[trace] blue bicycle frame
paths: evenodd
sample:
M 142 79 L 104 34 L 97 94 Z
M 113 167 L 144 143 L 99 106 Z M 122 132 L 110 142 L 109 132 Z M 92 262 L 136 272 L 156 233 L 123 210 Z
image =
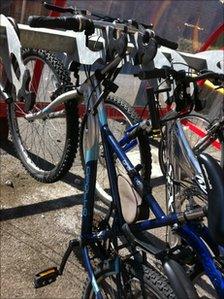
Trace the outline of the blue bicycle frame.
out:
M 88 253 L 87 245 L 96 240 L 102 239 L 104 240 L 110 236 L 110 231 L 106 230 L 102 231 L 98 234 L 92 232 L 92 226 L 96 176 L 98 155 L 98 135 L 100 130 L 104 147 L 105 158 L 107 166 L 111 192 L 118 220 L 120 233 L 122 233 L 122 227 L 125 223 L 121 213 L 120 201 L 117 184 L 117 178 L 116 171 L 113 159 L 113 153 L 119 159 L 128 174 L 132 173 L 131 179 L 134 186 L 140 195 L 145 196 L 149 206 L 155 218 L 150 220 L 145 220 L 131 225 L 132 229 L 140 232 L 142 231 L 174 224 L 176 223 L 185 222 L 184 225 L 179 224 L 177 232 L 195 251 L 203 267 L 206 274 L 210 279 L 220 298 L 224 298 L 224 276 L 217 268 L 209 248 L 217 254 L 223 251 L 223 247 L 217 245 L 210 236 L 206 228 L 196 230 L 193 220 L 187 221 L 175 213 L 165 214 L 152 194 L 144 194 L 143 189 L 143 182 L 141 177 L 132 164 L 125 153 L 127 149 L 133 146 L 133 140 L 130 140 L 126 134 L 119 144 L 108 127 L 107 118 L 102 101 L 97 108 L 97 115 L 94 115 L 93 111 L 88 114 L 87 131 L 87 142 L 85 154 L 85 177 L 82 222 L 82 230 L 81 234 L 83 258 L 96 298 L 102 298 L 93 270 Z M 100 96 L 101 90 L 99 82 L 93 79 L 94 84 L 89 90 L 88 97 L 90 97 L 89 106 L 89 112 L 93 108 L 94 104 Z M 95 93 L 91 91 L 91 88 L 95 88 Z M 197 212 L 196 215 L 194 219 L 198 217 Z

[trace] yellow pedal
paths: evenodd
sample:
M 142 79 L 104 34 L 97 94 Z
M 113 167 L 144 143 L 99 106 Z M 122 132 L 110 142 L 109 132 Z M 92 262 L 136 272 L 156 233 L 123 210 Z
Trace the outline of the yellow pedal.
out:
M 47 269 L 41 272 L 36 275 L 35 274 L 34 280 L 34 284 L 35 288 L 38 288 L 43 287 L 47 285 L 52 283 L 52 282 L 56 281 L 57 278 L 59 274 L 58 269 L 56 267 L 52 267 L 52 268 Z

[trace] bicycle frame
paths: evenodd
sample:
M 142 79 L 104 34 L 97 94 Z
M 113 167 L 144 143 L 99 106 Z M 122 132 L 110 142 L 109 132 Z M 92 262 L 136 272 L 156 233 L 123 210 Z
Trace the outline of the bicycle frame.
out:
M 149 206 L 156 218 L 149 220 L 145 220 L 131 225 L 130 228 L 134 231 L 140 232 L 145 230 L 186 222 L 184 225 L 178 225 L 178 234 L 182 237 L 195 249 L 204 267 L 205 272 L 208 276 L 221 298 L 224 296 L 224 278 L 219 270 L 215 267 L 214 260 L 207 246 L 200 240 L 202 239 L 211 248 L 219 253 L 219 247 L 205 234 L 201 232 L 196 232 L 191 221 L 205 214 L 202 210 L 193 211 L 189 217 L 190 221 L 186 221 L 185 213 L 180 214 L 172 213 L 166 215 L 161 208 L 151 193 L 144 194 L 143 182 L 140 176 L 113 135 L 108 127 L 106 114 L 105 113 L 103 103 L 99 103 L 97 116 L 92 113 L 88 115 L 87 147 L 85 155 L 85 177 L 81 236 L 83 247 L 82 245 L 83 258 L 95 293 L 97 298 L 101 298 L 100 290 L 94 275 L 93 269 L 90 262 L 87 245 L 98 240 L 106 240 L 113 233 L 107 229 L 97 233 L 92 232 L 93 207 L 94 203 L 94 193 L 96 178 L 98 151 L 98 122 L 103 142 L 108 173 L 112 196 L 116 211 L 115 215 L 118 220 L 119 225 L 117 235 L 124 234 L 122 229 L 125 223 L 122 214 L 120 206 L 120 200 L 118 191 L 116 171 L 113 159 L 113 153 L 117 157 L 130 177 L 135 188 L 141 196 L 145 196 Z M 185 148 L 186 144 L 186 139 L 181 131 L 181 126 L 175 125 L 175 133 L 178 137 L 176 141 L 183 152 L 183 155 L 188 158 L 192 165 L 191 165 L 197 175 L 201 173 L 198 167 L 197 161 L 189 147 Z M 94 78 L 94 87 L 96 90 L 96 95 L 90 97 L 90 111 L 100 94 L 101 90 L 98 83 Z M 129 143 L 128 136 L 125 136 L 123 140 L 120 144 Z M 91 95 L 90 88 L 88 94 Z
M 125 222 L 122 215 L 119 195 L 117 183 L 117 176 L 113 158 L 114 154 L 121 163 L 128 174 L 136 191 L 142 196 L 144 196 L 155 218 L 139 222 L 130 226 L 131 230 L 135 231 L 139 234 L 143 231 L 154 228 L 177 225 L 179 228 L 177 232 L 191 245 L 198 255 L 206 273 L 220 296 L 222 297 L 224 293 L 224 279 L 221 273 L 215 266 L 213 258 L 208 248 L 211 248 L 217 255 L 219 252 L 219 246 L 210 238 L 206 237 L 204 233 L 199 231 L 195 232 L 192 226 L 192 221 L 204 216 L 205 214 L 203 208 L 181 213 L 169 213 L 167 216 L 151 193 L 145 193 L 144 183 L 140 175 L 128 158 L 125 151 L 133 146 L 134 141 L 130 139 L 127 133 L 119 143 L 108 128 L 107 118 L 102 101 L 99 104 L 99 99 L 104 99 L 100 84 L 94 74 L 81 88 L 89 108 L 87 124 L 86 137 L 87 142 L 85 156 L 85 177 L 82 219 L 81 242 L 84 263 L 97 298 L 102 298 L 93 270 L 88 252 L 88 245 L 92 244 L 100 240 L 105 240 L 113 236 L 125 235 Z M 117 226 L 115 232 L 113 226 L 111 230 L 106 229 L 99 232 L 92 232 L 93 214 L 98 154 L 98 138 L 99 130 L 102 137 L 112 197 L 116 213 Z M 186 161 L 186 165 L 190 162 L 189 170 L 196 176 L 201 174 L 200 166 L 187 142 L 180 125 L 175 125 L 174 138 L 176 145 L 176 149 L 182 150 L 182 154 Z M 52 103 L 36 114 L 28 114 L 27 118 L 31 120 L 37 118 L 41 118 L 48 114 L 61 102 L 71 99 L 76 100 L 80 95 L 77 90 L 73 90 L 62 95 L 55 99 Z M 159 253 L 159 248 L 142 247 L 141 241 L 138 246 L 153 254 Z M 138 237 L 134 235 L 133 242 L 138 242 Z M 116 262 L 117 273 L 119 274 L 119 263 Z M 128 129 L 129 132 L 138 126 L 138 124 Z M 97 102 L 97 113 L 93 107 Z M 202 238 L 208 247 L 201 243 Z M 183 226 L 180 224 L 187 222 Z M 196 179 L 197 184 L 200 181 Z M 223 247 L 220 246 L 222 251 Z

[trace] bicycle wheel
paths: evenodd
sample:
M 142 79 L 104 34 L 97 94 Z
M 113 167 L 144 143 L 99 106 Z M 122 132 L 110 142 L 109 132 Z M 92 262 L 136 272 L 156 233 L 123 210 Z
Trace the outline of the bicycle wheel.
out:
M 121 139 L 127 127 L 139 121 L 139 119 L 134 109 L 124 100 L 120 98 L 109 96 L 105 101 L 105 105 L 107 113 L 108 119 L 108 123 L 109 127 L 117 140 Z M 128 156 L 133 165 L 141 164 L 143 167 L 141 171 L 143 178 L 149 182 L 151 173 L 151 153 L 148 138 L 142 134 L 142 135 L 138 137 L 138 144 L 133 148 L 127 152 L 127 156 Z M 96 195 L 107 205 L 111 202 L 111 198 L 110 194 L 109 183 L 104 155 L 103 146 L 102 142 L 100 137 L 99 142 L 99 158 L 97 170 Z M 80 136 L 80 154 L 83 166 L 85 165 L 84 160 L 84 149 L 85 141 L 83 137 L 84 135 L 84 131 L 86 120 L 85 116 L 81 125 Z M 122 168 L 121 164 L 115 161 L 117 170 L 118 172 L 122 172 L 123 168 Z
M 36 97 L 34 102 L 27 108 L 25 103 L 20 99 L 8 105 L 8 116 L 12 139 L 19 158 L 25 168 L 32 177 L 39 181 L 46 183 L 51 183 L 60 179 L 71 167 L 76 155 L 78 145 L 79 125 L 77 103 L 73 101 L 62 104 L 55 114 L 44 119 L 28 121 L 24 117 L 27 111 L 37 112 L 44 107 L 57 96 L 63 92 L 63 88 L 58 87 L 71 85 L 71 81 L 68 72 L 63 65 L 55 56 L 44 50 L 24 49 L 22 55 L 25 64 L 30 71 L 31 79 L 29 89 L 34 92 Z M 69 89 L 69 87 L 64 87 L 64 91 Z
M 104 299 L 105 298 L 161 298 L 159 299 L 175 298 L 173 291 L 167 280 L 162 275 L 152 268 L 148 266 L 144 265 L 141 268 L 142 271 L 137 270 L 132 264 L 127 263 L 121 274 L 121 282 L 120 287 L 122 290 L 118 289 L 117 279 L 117 275 L 112 268 L 107 267 L 97 271 L 96 274 L 96 278 Z M 88 299 L 95 298 L 91 282 L 88 281 L 84 287 L 82 299 Z M 122 297 L 119 296 L 120 292 L 122 293 Z M 142 296 L 144 291 L 144 297 Z
M 195 146 L 201 138 L 203 138 L 206 134 L 207 128 L 210 124 L 209 120 L 202 116 L 194 114 L 181 118 L 181 122 L 183 126 L 186 137 L 192 149 L 194 149 Z M 223 157 L 223 142 L 220 142 L 222 141 L 218 139 L 216 140 L 204 150 L 204 152 L 209 154 L 215 158 L 219 163 L 222 163 Z M 166 160 L 165 155 L 166 141 L 166 137 L 164 134 L 160 141 L 158 154 L 160 167 L 163 174 L 164 175 L 166 175 Z

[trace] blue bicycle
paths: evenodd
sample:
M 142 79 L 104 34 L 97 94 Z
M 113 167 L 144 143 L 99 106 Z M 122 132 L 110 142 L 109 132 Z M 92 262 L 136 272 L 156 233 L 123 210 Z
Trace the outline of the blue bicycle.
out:
M 222 254 L 224 242 L 224 175 L 222 170 L 215 160 L 207 155 L 195 156 L 188 145 L 182 129 L 177 119 L 170 128 L 173 144 L 176 144 L 175 154 L 180 153 L 186 166 L 188 162 L 192 177 L 200 188 L 207 193 L 208 204 L 202 207 L 194 206 L 188 206 L 185 211 L 165 213 L 151 193 L 150 181 L 146 174 L 145 169 L 150 169 L 150 152 L 149 137 L 154 134 L 153 127 L 149 121 L 144 121 L 128 128 L 124 137 L 119 141 L 114 137 L 108 126 L 103 102 L 110 92 L 115 92 L 117 88 L 114 81 L 120 70 L 120 64 L 130 62 L 136 66 L 140 67 L 145 76 L 150 69 L 150 64 L 156 54 L 158 43 L 176 49 L 176 44 L 156 36 L 150 28 L 134 21 L 114 23 L 89 18 L 83 13 L 73 17 L 54 18 L 30 17 L 30 25 L 40 27 L 70 29 L 77 31 L 85 31 L 86 39 L 86 44 L 88 48 L 88 37 L 92 35 L 95 28 L 99 29 L 105 41 L 105 52 L 104 61 L 86 81 L 80 88 L 66 93 L 58 97 L 48 106 L 37 113 L 29 113 L 26 117 L 29 121 L 46 117 L 61 102 L 83 96 L 86 101 L 88 118 L 86 124 L 85 181 L 84 190 L 81 238 L 71 241 L 59 269 L 54 267 L 39 273 L 35 278 L 35 286 L 40 287 L 55 281 L 58 275 L 62 274 L 67 259 L 76 246 L 80 246 L 85 266 L 89 276 L 89 280 L 83 294 L 83 298 L 174 298 L 198 298 L 196 291 L 180 264 L 187 265 L 195 265 L 200 264 L 200 268 L 210 279 L 220 298 L 224 298 L 224 282 Z M 93 231 L 94 205 L 94 200 L 98 154 L 98 134 L 100 130 L 111 191 L 112 201 L 106 214 L 96 227 Z M 172 248 L 160 246 L 155 238 L 148 230 L 166 226 L 172 227 L 182 240 L 181 244 Z M 136 144 L 136 139 L 148 144 L 143 165 L 132 165 L 126 154 L 126 150 Z M 168 279 L 149 264 L 146 253 L 150 253 L 157 259 L 161 261 L 162 268 Z M 117 173 L 114 163 L 114 159 L 119 160 L 125 172 Z M 209 73 L 197 77 L 197 79 L 208 78 L 216 75 Z M 208 229 L 200 220 L 207 215 L 208 219 Z M 97 262 L 99 270 L 94 272 L 93 259 Z M 202 181 L 206 183 L 207 188 L 203 190 Z M 149 211 L 155 215 L 149 219 Z M 174 114 L 173 120 L 177 118 Z M 170 162 L 168 166 L 173 167 Z M 190 257 L 189 261 L 186 256 Z

